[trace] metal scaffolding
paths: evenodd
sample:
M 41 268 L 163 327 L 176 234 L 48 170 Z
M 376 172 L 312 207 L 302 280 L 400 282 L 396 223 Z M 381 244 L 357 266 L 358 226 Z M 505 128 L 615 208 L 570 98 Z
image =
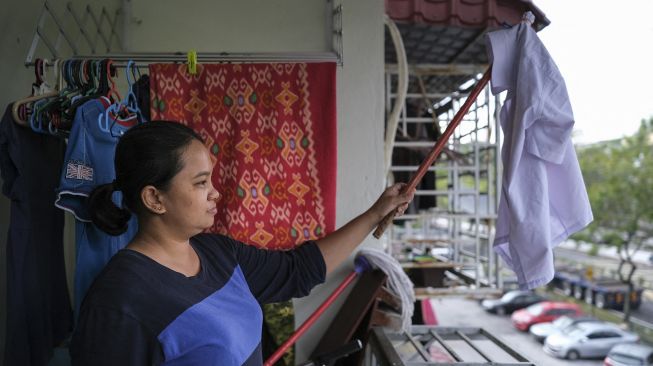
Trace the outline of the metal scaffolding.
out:
M 500 287 L 500 275 L 495 254 L 492 247 L 500 187 L 499 138 L 498 112 L 500 108 L 500 101 L 492 95 L 488 86 L 480 95 L 447 143 L 447 148 L 433 166 L 416 191 L 416 198 L 405 215 L 396 219 L 389 234 L 391 254 L 402 263 L 421 253 L 430 254 L 442 261 L 452 264 L 452 269 L 464 278 L 466 283 L 477 287 Z M 406 97 L 398 127 L 390 170 L 395 181 L 405 181 L 418 169 L 423 151 L 429 151 L 437 139 L 439 131 L 443 131 L 466 99 L 467 95 L 486 66 L 482 65 L 413 65 L 409 68 L 410 82 L 413 87 Z M 397 95 L 396 88 L 397 68 L 388 64 L 385 75 L 386 87 L 386 105 L 389 111 Z M 450 92 L 442 92 L 437 80 L 460 80 Z M 420 92 L 414 92 L 417 84 Z

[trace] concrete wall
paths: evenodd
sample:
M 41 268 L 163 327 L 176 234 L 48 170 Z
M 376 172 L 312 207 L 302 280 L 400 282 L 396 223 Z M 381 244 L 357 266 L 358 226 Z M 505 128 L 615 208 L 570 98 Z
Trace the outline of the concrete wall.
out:
M 123 0 L 122 4 L 106 1 L 112 6 L 122 5 L 125 12 L 124 43 L 125 51 L 142 52 L 163 52 L 195 50 L 202 52 L 318 52 L 331 51 L 326 21 L 327 2 L 323 0 L 285 0 L 273 1 L 253 0 L 223 1 L 201 0 L 190 2 L 167 0 Z M 368 208 L 383 189 L 383 87 L 383 0 L 358 0 L 344 3 L 343 23 L 344 64 L 337 72 L 338 146 L 337 201 L 337 226 L 342 225 Z M 22 66 L 33 35 L 41 2 L 34 0 L 7 3 L 0 16 L 0 79 L 3 83 L 0 93 L 1 106 L 26 94 L 32 79 L 32 70 Z M 333 274 L 325 284 L 315 289 L 309 297 L 296 300 L 296 321 L 298 326 L 326 298 L 352 268 L 349 262 Z M 304 360 L 312 350 L 343 300 L 344 295 L 298 343 L 297 360 Z M 4 244 L 8 220 L 8 201 L 0 197 L 0 242 Z M 53 8 L 63 13 L 64 1 L 52 1 Z M 370 237 L 365 245 L 379 245 L 378 241 Z M 43 48 L 36 54 L 50 57 Z M 100 6 L 94 1 L 92 6 Z
M 358 0 L 345 3 L 343 17 L 344 66 L 338 69 L 337 78 L 338 136 L 337 206 L 337 226 L 339 227 L 368 208 L 383 190 L 384 175 L 383 170 L 384 121 L 383 44 L 383 22 L 384 6 L 381 0 Z M 296 323 L 301 324 L 337 286 L 352 269 L 351 263 L 347 263 L 331 275 L 326 284 L 313 290 L 310 297 L 296 300 Z M 307 352 L 314 349 L 315 345 L 348 294 L 348 290 L 321 318 L 298 344 L 297 351 L 297 360 L 306 360 Z M 381 242 L 370 235 L 363 245 L 379 246 Z
M 192 49 L 202 52 L 241 52 L 328 51 L 325 15 L 328 2 L 321 0 L 293 0 L 271 1 L 257 0 L 223 1 L 200 0 L 184 3 L 174 0 L 124 0 L 124 7 L 126 14 L 126 34 L 125 47 L 133 52 L 180 51 L 185 52 Z

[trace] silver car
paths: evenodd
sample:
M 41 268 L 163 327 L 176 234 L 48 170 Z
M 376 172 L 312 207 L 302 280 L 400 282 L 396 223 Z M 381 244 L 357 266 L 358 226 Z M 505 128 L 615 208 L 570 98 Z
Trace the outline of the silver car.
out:
M 558 357 L 572 359 L 584 358 L 605 357 L 613 346 L 623 343 L 634 343 L 639 341 L 639 336 L 633 333 L 622 330 L 615 325 L 602 322 L 588 322 L 579 324 L 567 328 L 559 333 L 553 334 L 547 337 L 544 344 L 544 351 L 549 354 Z
M 612 348 L 604 361 L 604 366 L 633 366 L 631 365 L 648 366 L 653 365 L 653 348 L 642 344 L 619 344 Z
M 561 332 L 568 327 L 584 322 L 599 322 L 599 320 L 595 318 L 587 316 L 575 316 L 577 317 L 562 316 L 554 321 L 550 322 L 541 323 L 532 325 L 529 329 L 529 331 L 534 337 L 537 341 L 542 342 L 546 339 L 549 335 Z

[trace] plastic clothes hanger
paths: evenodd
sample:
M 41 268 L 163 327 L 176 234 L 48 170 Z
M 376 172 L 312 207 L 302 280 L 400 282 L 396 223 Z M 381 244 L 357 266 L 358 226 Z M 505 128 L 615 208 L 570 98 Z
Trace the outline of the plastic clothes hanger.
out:
M 138 101 L 134 92 L 134 85 L 141 76 L 140 72 L 136 66 L 134 61 L 129 60 L 127 65 L 126 72 L 125 72 L 128 84 L 128 92 L 124 102 L 122 103 L 126 104 L 129 109 L 136 113 L 140 124 L 146 121 L 138 105 Z
M 109 88 L 108 92 L 106 96 L 111 100 L 115 102 L 116 101 L 120 101 L 122 99 L 116 88 L 115 82 L 113 78 L 112 77 L 111 73 L 113 61 L 109 59 L 108 58 L 106 65 L 106 72 L 105 74 L 107 78 Z M 111 97 L 115 97 L 115 100 L 113 98 Z
M 92 61 L 86 60 L 82 60 L 74 70 L 74 79 L 76 82 L 79 93 L 71 98 L 69 105 L 64 105 L 65 108 L 62 109 L 62 115 L 65 120 L 72 121 L 74 120 L 76 109 L 85 103 L 89 100 L 96 98 L 95 93 L 95 84 L 92 73 L 90 71 Z
M 47 105 L 47 100 L 40 100 L 35 102 L 33 107 L 34 111 L 30 117 L 30 121 L 29 125 L 31 129 L 35 132 L 44 134 L 47 133 L 43 126 L 42 120 L 43 116 L 39 111 L 46 103 Z
M 136 122 L 141 123 L 145 121 L 140 110 L 138 107 L 136 98 L 133 92 L 133 83 L 132 78 L 135 78 L 136 74 L 134 62 L 130 60 L 127 65 L 125 74 L 126 74 L 128 85 L 128 91 L 124 99 L 110 105 L 103 114 L 98 115 L 98 126 L 100 130 L 106 133 L 110 133 L 113 137 L 117 137 L 123 134 L 124 130 L 115 131 L 116 122 L 120 121 L 132 121 L 136 118 Z M 111 88 L 115 87 L 114 83 Z M 118 94 L 114 91 L 117 96 Z
M 31 116 L 30 121 L 27 121 L 26 112 L 28 110 L 27 105 L 34 102 L 58 96 L 59 92 L 55 89 L 55 90 L 46 91 L 45 89 L 41 89 L 41 85 L 43 84 L 43 75 L 45 74 L 38 69 L 44 70 L 45 66 L 42 60 L 38 61 L 35 67 L 36 82 L 33 84 L 32 95 L 28 97 L 15 101 L 12 106 L 12 116 L 16 124 L 26 127 L 31 127 Z M 32 117 L 35 113 L 33 106 L 31 115 Z M 34 88 L 34 84 L 38 84 L 38 88 Z M 54 62 L 58 67 L 58 60 Z M 41 92 L 34 95 L 36 91 Z M 24 113 L 20 113 L 22 109 Z
M 44 131 L 43 125 L 44 117 L 47 122 L 49 125 L 53 120 L 60 121 L 62 111 L 69 103 L 71 97 L 77 94 L 78 90 L 78 86 L 74 77 L 73 71 L 77 64 L 72 60 L 68 60 L 64 62 L 63 71 L 63 76 L 68 86 L 58 93 L 58 97 L 50 99 L 50 100 L 35 111 L 36 116 L 35 117 L 38 127 L 35 131 L 40 132 Z M 53 130 L 52 128 L 48 126 L 48 130 Z

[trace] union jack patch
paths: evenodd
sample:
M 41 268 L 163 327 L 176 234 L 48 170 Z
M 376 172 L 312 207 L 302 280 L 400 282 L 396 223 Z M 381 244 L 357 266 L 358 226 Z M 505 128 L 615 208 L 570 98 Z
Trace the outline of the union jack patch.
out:
M 80 180 L 93 181 L 93 172 L 94 172 L 93 168 L 87 166 L 81 163 L 72 161 L 67 163 L 66 176 L 67 179 L 76 179 Z

